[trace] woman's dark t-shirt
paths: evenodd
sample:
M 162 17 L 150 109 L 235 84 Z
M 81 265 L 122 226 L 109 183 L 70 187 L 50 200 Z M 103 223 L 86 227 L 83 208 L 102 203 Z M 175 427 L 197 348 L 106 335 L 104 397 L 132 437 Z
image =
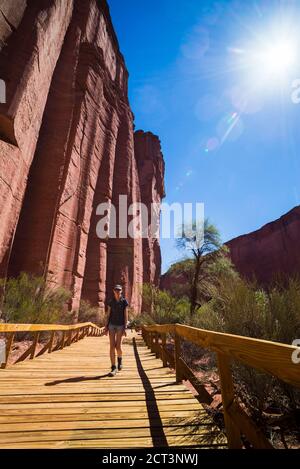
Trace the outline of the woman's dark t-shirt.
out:
M 107 304 L 111 309 L 108 324 L 109 324 L 117 326 L 125 326 L 125 310 L 128 305 L 128 303 L 126 299 L 122 297 L 119 302 L 114 298 L 111 299 Z

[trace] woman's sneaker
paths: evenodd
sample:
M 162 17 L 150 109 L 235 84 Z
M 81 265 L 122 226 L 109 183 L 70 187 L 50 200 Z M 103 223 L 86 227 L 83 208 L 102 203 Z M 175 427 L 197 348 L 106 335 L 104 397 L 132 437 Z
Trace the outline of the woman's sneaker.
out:
M 109 374 L 110 377 L 112 377 L 116 375 L 117 371 L 117 369 L 115 365 L 114 364 L 111 368 L 111 372 Z
M 118 370 L 121 371 L 123 367 L 122 362 L 122 357 L 118 357 L 117 361 L 118 359 Z

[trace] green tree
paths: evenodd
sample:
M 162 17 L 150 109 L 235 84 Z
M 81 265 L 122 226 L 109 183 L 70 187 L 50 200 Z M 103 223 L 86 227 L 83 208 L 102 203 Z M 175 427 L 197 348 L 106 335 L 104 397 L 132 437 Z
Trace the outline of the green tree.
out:
M 198 224 L 194 221 L 189 224 L 183 224 L 180 231 L 180 235 L 177 239 L 177 248 L 185 253 L 186 256 L 193 259 L 190 292 L 190 311 L 191 317 L 195 313 L 196 309 L 202 305 L 201 296 L 205 295 L 206 283 L 210 281 L 213 274 L 213 265 L 221 258 L 225 261 L 225 257 L 226 249 L 222 245 L 219 232 L 215 226 L 206 219 L 202 225 Z M 202 294 L 198 294 L 202 291 Z

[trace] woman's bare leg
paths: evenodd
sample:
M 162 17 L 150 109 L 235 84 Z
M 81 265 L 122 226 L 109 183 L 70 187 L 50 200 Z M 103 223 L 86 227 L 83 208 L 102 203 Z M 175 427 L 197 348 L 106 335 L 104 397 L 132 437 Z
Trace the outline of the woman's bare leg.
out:
M 116 359 L 115 355 L 116 345 L 116 333 L 113 331 L 109 331 L 110 347 L 110 353 L 111 365 L 114 366 L 116 365 Z
M 122 345 L 123 331 L 121 330 L 116 333 L 116 345 L 115 345 L 117 353 L 117 357 L 120 358 L 122 357 Z

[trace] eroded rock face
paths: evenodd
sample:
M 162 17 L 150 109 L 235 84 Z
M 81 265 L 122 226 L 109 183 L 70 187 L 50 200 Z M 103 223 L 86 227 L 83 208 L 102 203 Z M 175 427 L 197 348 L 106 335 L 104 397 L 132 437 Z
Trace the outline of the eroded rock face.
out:
M 229 248 L 232 261 L 240 274 L 249 279 L 255 277 L 260 285 L 268 287 L 278 275 L 282 275 L 286 277 L 300 274 L 300 250 L 299 246 L 300 232 L 300 206 L 298 206 L 275 221 L 267 224 L 260 229 L 251 233 L 236 238 L 226 243 Z
M 27 0 L 13 0 L 15 1 L 7 0 L 1 0 L 0 5 L 0 50 L 5 46 L 9 37 L 19 25 L 22 19 L 25 10 L 27 5 Z
M 147 208 L 148 217 L 147 236 L 143 238 L 143 261 L 144 283 L 152 283 L 158 286 L 161 269 L 161 256 L 159 242 L 159 238 L 154 236 L 151 227 L 151 215 L 152 211 L 160 207 L 161 201 L 165 195 L 164 182 L 164 162 L 161 150 L 161 145 L 158 137 L 149 132 L 140 131 L 135 132 L 135 154 L 138 168 L 139 178 L 139 183 L 141 194 L 141 201 Z
M 96 234 L 96 226 L 99 219 L 96 209 L 101 202 L 113 203 L 118 208 L 119 194 L 127 195 L 128 205 L 141 200 L 140 174 L 138 167 L 143 159 L 142 148 L 138 147 L 138 158 L 135 157 L 135 143 L 132 113 L 128 102 L 127 91 L 128 74 L 111 21 L 105 0 L 43 0 L 36 2 L 18 1 L 13 13 L 5 0 L 0 2 L 10 18 L 0 22 L 0 77 L 7 82 L 7 102 L 0 105 L 0 211 L 1 215 L 0 238 L 0 275 L 16 276 L 22 271 L 47 275 L 49 282 L 66 287 L 72 291 L 71 309 L 77 309 L 82 298 L 101 308 L 114 283 L 122 283 L 133 308 L 139 313 L 141 304 L 140 293 L 145 274 L 144 265 L 151 265 L 153 282 L 158 282 L 160 270 L 160 247 L 152 243 L 143 259 L 142 239 L 99 239 Z M 154 193 L 152 187 L 157 183 L 160 194 L 163 186 L 163 166 L 161 152 L 159 165 L 153 156 L 149 194 Z M 145 150 L 145 158 L 151 165 L 151 160 Z M 147 184 L 143 178 L 143 194 Z M 14 26 L 9 30 L 10 21 Z

